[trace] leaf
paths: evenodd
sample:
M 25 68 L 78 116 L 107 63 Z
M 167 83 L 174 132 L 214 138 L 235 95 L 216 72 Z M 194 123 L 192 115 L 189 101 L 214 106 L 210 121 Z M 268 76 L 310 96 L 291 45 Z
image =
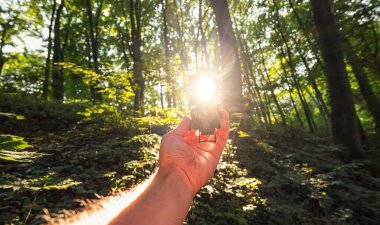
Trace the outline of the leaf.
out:
M 4 160 L 8 162 L 12 162 L 27 163 L 33 162 L 34 160 L 43 156 L 48 155 L 46 154 L 34 152 L 24 151 L 14 151 L 0 150 L 0 159 Z
M 26 118 L 22 115 L 17 115 L 16 118 L 18 120 L 24 120 Z
M 33 147 L 26 142 L 25 142 L 23 137 L 16 136 L 12 135 L 0 135 L 0 149 L 11 150 L 22 150 L 29 147 Z

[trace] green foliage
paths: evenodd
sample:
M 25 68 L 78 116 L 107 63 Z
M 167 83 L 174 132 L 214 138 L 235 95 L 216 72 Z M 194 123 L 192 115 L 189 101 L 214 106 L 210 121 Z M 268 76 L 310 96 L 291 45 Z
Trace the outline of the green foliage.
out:
M 258 191 L 258 196 L 265 196 L 265 207 L 257 208 L 252 217 L 252 223 L 279 224 L 310 224 L 314 223 L 325 224 L 375 224 L 380 215 L 376 211 L 380 197 L 375 187 L 380 184 L 378 179 L 369 175 L 369 166 L 368 161 L 358 161 L 347 164 L 335 160 L 336 156 L 337 146 L 327 143 L 324 139 L 316 137 L 300 137 L 296 139 L 282 135 L 277 136 L 273 133 L 267 135 L 260 132 L 249 132 L 250 137 L 243 137 L 237 141 L 237 158 L 244 167 L 248 169 L 248 174 L 252 174 L 261 181 Z M 368 202 L 368 198 L 374 198 L 373 200 Z
M 32 53 L 27 53 L 23 54 L 19 53 L 14 53 L 13 57 L 9 59 L 4 69 L 6 71 L 0 75 L 0 91 L 5 92 L 15 92 L 25 94 L 37 94 L 41 93 L 40 87 L 42 83 L 42 78 L 44 58 L 38 54 Z
M 357 161 L 346 165 L 335 159 L 340 147 L 331 144 L 323 138 L 300 133 L 294 134 L 254 131 L 236 131 L 234 145 L 229 141 L 213 178 L 197 194 L 186 220 L 188 224 L 309 224 L 363 224 L 375 224 L 380 216 L 377 211 L 380 197 L 376 189 L 380 185 L 380 181 L 369 173 L 369 161 Z M 142 128 L 154 130 L 154 126 L 175 123 L 180 117 L 180 113 L 172 110 L 162 111 L 151 109 L 147 117 L 137 118 L 131 117 L 131 130 L 84 123 L 73 129 L 51 133 L 35 133 L 27 139 L 18 136 L 2 135 L 0 145 L 7 148 L 0 152 L 2 160 L 0 182 L 0 221 L 4 223 L 23 224 L 38 224 L 43 221 L 37 217 L 44 214 L 42 208 L 47 208 L 50 213 L 57 213 L 64 209 L 76 209 L 81 206 L 73 199 L 95 199 L 97 195 L 108 195 L 114 192 L 123 191 L 144 180 L 154 172 L 158 165 L 158 152 L 160 144 L 160 136 L 153 134 L 139 134 Z M 27 121 L 31 116 L 27 113 L 23 112 Z M 34 144 L 29 146 L 26 141 Z M 296 135 L 296 140 L 291 135 Z
M 38 158 L 44 156 L 44 154 L 38 153 L 37 152 L 23 151 L 24 149 L 32 147 L 31 145 L 24 141 L 24 138 L 12 135 L 0 135 L 0 159 L 3 163 L 18 162 L 24 163 L 28 163 L 32 162 Z M 5 166 L 0 166 L 0 168 L 4 167 Z
M 61 104 L 54 102 L 44 101 L 38 98 L 31 96 L 27 96 L 20 94 L 0 94 L 0 113 L 0 131 L 7 133 L 11 133 L 22 132 L 21 136 L 34 133 L 35 132 L 39 133 L 50 130 L 65 129 L 74 126 L 82 117 L 76 113 L 84 109 L 85 104 L 76 102 L 71 103 Z
M 234 148 L 229 144 L 225 149 L 220 163 L 219 164 L 216 172 L 208 184 L 203 187 L 194 199 L 192 207 L 188 215 L 187 222 L 190 224 L 237 224 L 241 225 L 250 224 L 249 219 L 257 209 L 266 206 L 266 199 L 261 197 L 258 191 L 261 185 L 261 181 L 248 175 L 248 171 L 239 166 L 239 162 L 235 160 Z
M 137 135 L 132 138 L 122 137 L 122 133 L 118 133 L 114 131 L 99 131 L 95 133 L 90 130 L 76 130 L 61 136 L 51 134 L 47 136 L 38 138 L 38 145 L 28 152 L 38 151 L 38 159 L 27 161 L 16 161 L 11 164 L 2 165 L 2 171 L 9 171 L 0 175 L 0 199 L 2 203 L 0 210 L 0 223 L 6 223 L 23 224 L 24 219 L 29 224 L 38 224 L 42 221 L 35 216 L 43 214 L 42 208 L 48 208 L 50 213 L 55 213 L 63 209 L 73 209 L 79 206 L 75 199 L 95 198 L 95 194 L 107 195 L 115 191 L 125 190 L 138 183 L 154 172 L 157 165 L 157 160 L 160 137 L 156 135 Z M 26 220 L 27 212 L 31 210 L 31 216 Z
M 135 119 L 135 123 L 134 124 L 143 132 L 163 134 L 174 128 L 181 120 L 182 119 L 182 115 L 181 111 L 175 108 L 171 108 L 165 109 L 158 107 L 147 108 L 148 113 L 144 117 L 138 118 Z
M 24 138 L 12 135 L 0 135 L 0 149 L 11 150 L 15 151 L 16 150 L 22 150 L 29 147 L 33 147 L 23 140 L 25 139 Z

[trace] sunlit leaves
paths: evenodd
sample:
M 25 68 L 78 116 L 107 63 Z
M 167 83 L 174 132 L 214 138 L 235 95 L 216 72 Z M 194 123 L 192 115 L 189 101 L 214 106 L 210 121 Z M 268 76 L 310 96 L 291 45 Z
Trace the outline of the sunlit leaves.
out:
M 10 135 L 0 135 L 0 149 L 10 150 L 15 151 L 22 150 L 29 147 L 33 147 L 30 145 L 25 141 L 24 142 L 24 138 L 18 136 Z

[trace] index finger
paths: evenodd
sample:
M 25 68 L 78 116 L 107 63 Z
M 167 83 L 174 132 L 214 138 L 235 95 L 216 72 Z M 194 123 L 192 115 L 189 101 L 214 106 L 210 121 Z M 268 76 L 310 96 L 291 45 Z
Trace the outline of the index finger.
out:
M 222 110 L 221 113 L 221 121 L 220 119 L 221 128 L 219 129 L 216 142 L 217 150 L 218 155 L 220 155 L 228 139 L 229 135 L 229 115 L 226 110 Z

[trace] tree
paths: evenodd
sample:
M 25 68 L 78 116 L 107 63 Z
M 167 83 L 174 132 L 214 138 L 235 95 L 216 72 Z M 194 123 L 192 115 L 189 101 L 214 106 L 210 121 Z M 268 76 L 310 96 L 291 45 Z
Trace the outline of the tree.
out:
M 86 0 L 86 10 L 88 18 L 89 37 L 91 49 L 91 58 L 92 64 L 90 64 L 92 68 L 99 77 L 101 73 L 99 66 L 99 23 L 103 5 L 103 0 L 100 0 L 100 1 L 97 8 L 95 16 L 93 14 L 92 9 L 93 11 L 92 0 Z M 102 101 L 102 96 L 97 86 L 99 85 L 99 79 L 95 79 L 95 80 L 91 82 L 90 87 L 94 102 L 98 102 Z
M 48 96 L 49 83 L 51 67 L 51 59 L 52 43 L 53 45 L 51 36 L 53 27 L 55 14 L 56 8 L 56 0 L 53 0 L 53 4 L 52 6 L 51 13 L 50 22 L 48 30 L 48 37 L 47 42 L 48 40 L 47 55 L 45 65 L 44 77 L 43 88 L 43 97 L 46 101 L 47 100 Z
M 167 84 L 167 91 L 166 95 L 167 99 L 168 107 L 176 107 L 176 104 L 173 91 L 174 91 L 174 87 L 170 69 L 170 59 L 171 55 L 169 47 L 169 38 L 167 16 L 168 18 L 168 0 L 162 0 L 161 5 L 162 3 L 162 7 L 163 27 L 163 35 L 165 54 L 164 65 L 165 77 Z
M 0 63 L 0 76 L 2 73 L 2 71 L 5 64 L 12 56 L 4 52 L 4 48 L 7 46 L 14 46 L 14 40 L 20 33 L 24 31 L 27 26 L 25 20 L 21 16 L 23 13 L 19 8 L 10 3 L 0 6 Z
M 335 143 L 340 144 L 347 148 L 348 153 L 345 159 L 353 159 L 362 156 L 362 150 L 359 125 L 357 119 L 352 96 L 343 57 L 343 52 L 339 36 L 338 29 L 335 23 L 335 19 L 332 9 L 332 4 L 330 0 L 310 0 L 311 6 L 314 16 L 314 20 L 319 38 L 319 42 L 325 66 L 330 97 L 332 128 L 332 132 Z
M 210 0 L 210 2 L 214 12 L 219 35 L 219 42 L 221 51 L 222 79 L 222 89 L 223 103 L 227 109 L 233 112 L 240 112 L 242 109 L 242 81 L 240 63 L 235 35 L 233 30 L 232 23 L 228 7 L 227 0 Z
M 368 80 L 367 74 L 365 72 L 364 67 L 360 58 L 356 54 L 353 49 L 353 48 L 347 37 L 342 37 L 344 46 L 345 53 L 352 68 L 355 77 L 359 85 L 360 91 L 366 103 L 368 108 L 374 119 L 375 124 L 378 134 L 380 131 L 380 102 L 373 91 L 371 86 Z
M 53 57 L 53 74 L 52 78 L 53 96 L 54 100 L 61 102 L 63 101 L 64 93 L 64 87 L 63 85 L 64 81 L 63 72 L 61 67 L 59 64 L 62 60 L 62 53 L 63 55 L 61 44 L 61 18 L 63 9 L 65 4 L 64 0 L 61 0 L 61 2 L 57 10 L 57 13 L 55 18 L 54 29 L 54 43 L 53 52 L 54 50 Z

